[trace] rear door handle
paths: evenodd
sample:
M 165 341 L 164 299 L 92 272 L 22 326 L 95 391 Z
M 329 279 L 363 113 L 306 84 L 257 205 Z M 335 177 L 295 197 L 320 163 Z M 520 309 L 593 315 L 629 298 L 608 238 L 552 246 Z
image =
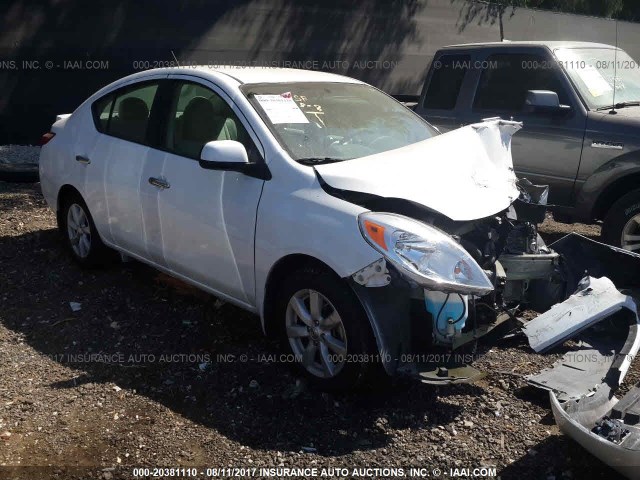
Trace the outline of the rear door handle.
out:
M 75 159 L 79 162 L 85 164 L 90 164 L 91 162 L 89 158 L 85 156 L 80 155 L 76 155 Z
M 152 185 L 162 189 L 166 189 L 170 188 L 170 184 L 165 180 L 160 178 L 152 177 L 150 177 L 148 181 Z

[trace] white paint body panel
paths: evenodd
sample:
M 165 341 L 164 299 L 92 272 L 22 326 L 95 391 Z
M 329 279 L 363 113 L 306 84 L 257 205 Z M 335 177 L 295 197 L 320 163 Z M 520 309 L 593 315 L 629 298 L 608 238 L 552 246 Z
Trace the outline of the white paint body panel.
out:
M 527 337 L 531 348 L 538 353 L 546 351 L 583 331 L 592 325 L 601 321 L 623 308 L 627 309 L 635 314 L 636 310 L 636 305 L 632 297 L 619 292 L 611 280 L 605 277 L 599 278 L 589 277 L 589 284 L 583 289 L 573 294 L 566 300 L 551 307 L 551 309 L 541 314 L 529 322 L 523 327 L 523 331 Z
M 640 470 L 638 466 L 640 459 L 640 451 L 634 448 L 630 448 L 623 444 L 621 445 L 615 444 L 595 434 L 578 420 L 570 415 L 552 392 L 550 392 L 551 407 L 557 425 L 562 432 L 572 438 L 588 451 L 605 463 L 611 466 L 627 478 L 635 480 L 640 479 Z M 603 406 L 599 412 L 588 412 L 584 416 L 602 417 L 604 413 L 614 407 L 619 400 L 613 396 L 608 403 Z
M 246 176 L 238 172 L 202 169 L 197 161 L 189 161 L 179 156 L 167 153 L 161 168 L 162 176 L 170 182 L 171 187 L 158 192 L 158 213 L 161 224 L 163 255 L 167 267 L 211 288 L 250 304 L 254 302 L 253 241 L 257 208 L 264 181 Z
M 423 205 L 456 221 L 470 220 L 487 217 L 508 208 L 519 195 L 510 151 L 511 137 L 522 125 L 516 122 L 492 121 L 464 127 L 409 146 L 345 162 L 322 165 L 316 167 L 323 179 L 332 187 L 344 190 L 369 193 L 388 198 L 401 198 Z

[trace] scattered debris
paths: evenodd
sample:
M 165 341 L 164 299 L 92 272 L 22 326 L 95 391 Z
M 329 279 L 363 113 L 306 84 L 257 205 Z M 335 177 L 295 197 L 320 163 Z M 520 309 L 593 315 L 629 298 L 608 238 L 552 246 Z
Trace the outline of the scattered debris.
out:
M 77 312 L 81 310 L 82 308 L 82 304 L 78 302 L 69 302 L 69 305 L 71 309 L 73 312 Z
M 637 321 L 636 305 L 632 297 L 619 292 L 613 282 L 606 277 L 594 278 L 587 276 L 579 284 L 578 290 L 565 301 L 555 305 L 549 310 L 528 322 L 522 329 L 529 341 L 530 345 L 536 352 L 543 353 L 571 338 L 595 324 L 624 308 L 633 313 Z
M 551 406 L 556 422 L 563 433 L 571 437 L 592 454 L 630 479 L 640 479 L 640 427 L 637 406 L 637 402 L 640 395 L 639 387 L 635 388 L 619 401 L 612 393 L 608 386 L 603 386 L 593 395 L 561 403 L 553 392 L 550 392 Z

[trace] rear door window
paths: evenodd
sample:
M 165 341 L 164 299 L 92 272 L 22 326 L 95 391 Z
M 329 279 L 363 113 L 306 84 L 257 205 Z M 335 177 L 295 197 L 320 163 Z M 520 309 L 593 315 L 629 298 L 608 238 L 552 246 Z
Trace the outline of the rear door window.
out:
M 451 110 L 455 108 L 464 78 L 467 71 L 470 60 L 470 56 L 466 55 L 442 55 L 432 63 L 432 74 L 423 105 L 424 109 Z

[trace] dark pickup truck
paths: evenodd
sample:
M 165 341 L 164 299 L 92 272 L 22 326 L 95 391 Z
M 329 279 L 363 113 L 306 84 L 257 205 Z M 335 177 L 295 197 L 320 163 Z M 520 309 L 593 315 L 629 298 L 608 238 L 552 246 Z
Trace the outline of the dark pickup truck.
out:
M 525 127 L 513 137 L 512 152 L 516 173 L 535 183 L 550 186 L 549 202 L 555 218 L 561 221 L 591 223 L 603 220 L 603 238 L 607 243 L 640 252 L 640 65 L 623 51 L 609 45 L 579 42 L 503 42 L 495 43 L 455 45 L 443 48 L 436 53 L 415 111 L 443 132 L 492 117 L 522 121 Z

